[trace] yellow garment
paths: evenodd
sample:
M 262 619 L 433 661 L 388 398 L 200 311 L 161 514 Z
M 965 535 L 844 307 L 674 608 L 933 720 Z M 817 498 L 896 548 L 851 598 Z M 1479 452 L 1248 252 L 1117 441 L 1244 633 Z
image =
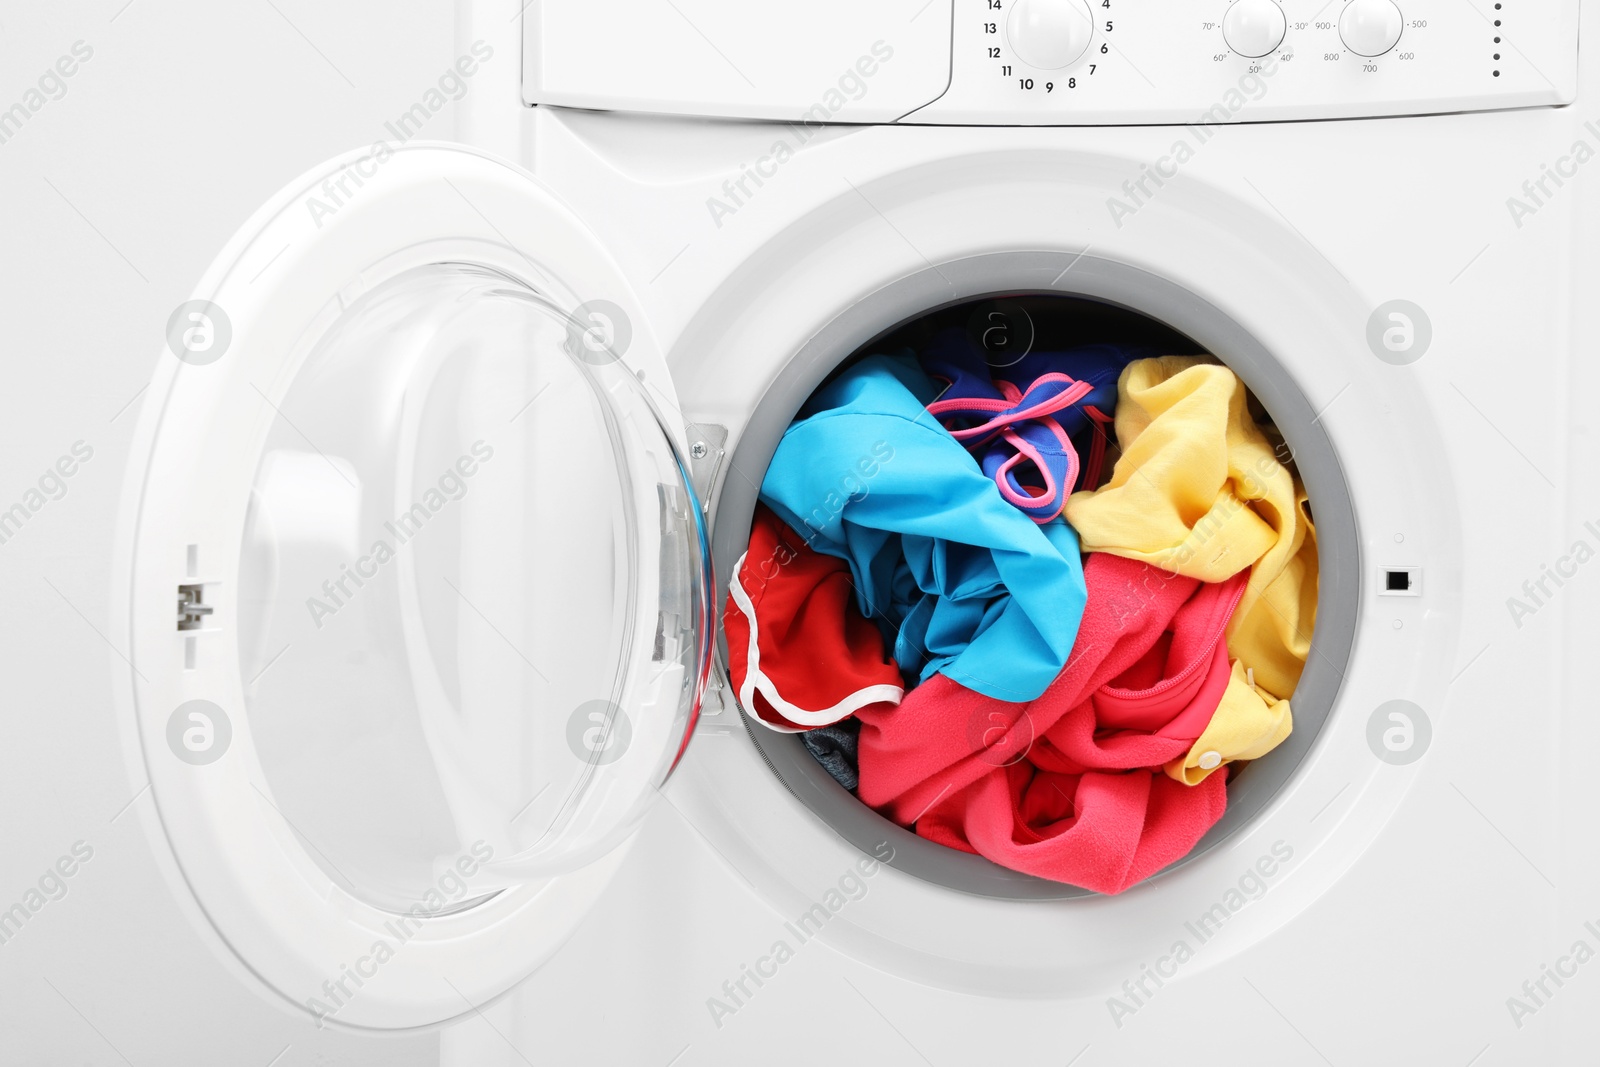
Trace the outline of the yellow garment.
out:
M 1164 768 L 1169 776 L 1188 785 L 1197 785 L 1214 770 L 1231 761 L 1255 759 L 1269 752 L 1291 733 L 1292 717 L 1289 701 L 1278 697 L 1249 682 L 1244 664 L 1237 659 L 1232 662 L 1232 673 L 1222 699 L 1208 726 L 1185 757 L 1171 761 Z
M 1318 584 L 1318 562 L 1315 531 L 1309 516 L 1304 490 L 1296 492 L 1296 514 L 1300 517 L 1292 541 L 1293 552 L 1286 565 L 1266 582 L 1258 599 L 1246 609 L 1244 598 L 1230 621 L 1227 633 L 1229 653 L 1253 669 L 1255 685 L 1276 696 L 1288 697 L 1294 690 L 1309 653 L 1316 612 Z M 1265 560 L 1256 569 L 1265 570 Z
M 1203 357 L 1169 356 L 1131 362 L 1120 377 L 1115 427 L 1121 452 L 1107 485 L 1071 496 L 1064 515 L 1080 536 L 1082 548 L 1142 560 L 1169 572 L 1217 583 L 1251 567 L 1249 582 L 1227 630 L 1234 675 L 1208 728 L 1186 756 L 1167 765 L 1167 774 L 1193 786 L 1227 761 L 1261 757 L 1288 736 L 1293 722 L 1288 702 L 1306 659 L 1315 611 L 1317 569 L 1314 533 L 1301 491 L 1248 410 L 1246 388 L 1232 371 Z

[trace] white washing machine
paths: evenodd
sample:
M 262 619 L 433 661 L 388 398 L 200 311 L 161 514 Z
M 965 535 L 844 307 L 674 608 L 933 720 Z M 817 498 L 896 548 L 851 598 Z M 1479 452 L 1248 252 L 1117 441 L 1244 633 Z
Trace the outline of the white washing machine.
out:
M 1600 1037 L 1600 882 L 1586 754 L 1599 741 L 1584 665 L 1595 638 L 1600 496 L 1586 461 L 1593 392 L 1593 175 L 1600 116 L 1582 95 L 1577 0 L 1215 0 L 916 0 L 886 5 L 540 0 L 463 6 L 457 52 L 466 79 L 487 52 L 521 56 L 521 99 L 484 92 L 464 101 L 467 145 L 425 142 L 406 119 L 282 190 L 243 227 L 172 319 L 125 480 L 110 633 L 131 778 L 152 784 L 138 812 L 176 900 L 244 984 L 295 1018 L 366 1034 L 442 1027 L 441 1063 L 1140 1063 L 1175 1053 L 1198 1063 L 1592 1064 Z M 1134 320 L 1217 355 L 1247 382 L 1291 445 L 1319 521 L 1320 607 L 1291 739 L 1231 782 L 1228 814 L 1185 862 L 1115 898 L 1044 882 L 932 844 L 874 814 L 831 780 L 796 738 L 749 725 L 727 688 L 716 622 L 768 460 L 799 405 L 842 362 L 925 315 L 1003 298 Z

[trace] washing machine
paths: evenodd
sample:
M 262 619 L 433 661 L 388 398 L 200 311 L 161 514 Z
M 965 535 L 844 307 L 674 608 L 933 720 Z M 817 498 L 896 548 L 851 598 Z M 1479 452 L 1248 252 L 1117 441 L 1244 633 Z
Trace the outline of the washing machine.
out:
M 518 92 L 468 96 L 459 144 L 422 138 L 427 101 L 281 191 L 242 227 L 169 321 L 124 484 L 111 637 L 130 775 L 152 786 L 137 812 L 176 901 L 241 982 L 296 1019 L 363 1034 L 439 1029 L 441 1063 L 1142 1063 L 1174 1053 L 1199 1063 L 1591 1063 L 1600 1037 L 1600 876 L 1585 755 L 1599 739 L 1583 668 L 1595 638 L 1600 501 L 1586 458 L 1592 415 L 1593 174 L 1600 115 L 1581 92 L 1579 3 L 1529 0 L 916 0 L 882 5 L 539 0 L 461 6 L 455 76 L 468 80 L 491 55 L 520 58 Z M 1228 812 L 1187 859 L 1115 897 L 1026 876 L 924 840 L 859 803 L 792 736 L 752 723 L 729 685 L 719 618 L 768 462 L 802 403 L 841 366 L 939 315 L 998 321 L 1018 335 L 1062 319 L 1133 331 L 1221 360 L 1247 384 L 1290 448 L 1319 523 L 1319 604 L 1290 739 L 1229 782 Z

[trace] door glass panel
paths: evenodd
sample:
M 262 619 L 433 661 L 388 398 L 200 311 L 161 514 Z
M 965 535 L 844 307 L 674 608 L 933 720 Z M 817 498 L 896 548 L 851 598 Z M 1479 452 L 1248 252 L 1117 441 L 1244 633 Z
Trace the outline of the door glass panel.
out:
M 410 271 L 363 295 L 338 314 L 274 409 L 272 427 L 254 483 L 239 572 L 239 653 L 249 724 L 270 799 L 323 870 L 357 897 L 388 910 L 469 906 L 511 886 L 558 874 L 611 849 L 634 828 L 675 763 L 697 711 L 707 658 L 707 564 L 699 508 L 658 414 L 625 363 L 611 358 L 605 338 L 523 284 L 481 267 L 441 264 Z

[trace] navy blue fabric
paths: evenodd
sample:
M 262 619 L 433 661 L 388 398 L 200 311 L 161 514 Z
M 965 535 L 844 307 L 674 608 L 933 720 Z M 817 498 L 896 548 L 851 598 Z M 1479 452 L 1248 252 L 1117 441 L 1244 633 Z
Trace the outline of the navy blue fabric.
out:
M 1091 405 L 1107 416 L 1114 416 L 1118 395 L 1117 384 L 1123 370 L 1130 361 L 1158 356 L 1158 350 L 1145 346 L 1091 344 L 1062 350 L 1030 352 L 1012 366 L 992 368 L 992 378 L 1008 381 L 1025 391 L 1029 382 L 1049 373 L 1064 373 L 1078 380 L 1090 382 L 1095 388 L 1074 407 L 1060 412 L 1055 417 L 1069 435 L 1075 436 L 1089 427 L 1089 419 L 1083 409 Z

